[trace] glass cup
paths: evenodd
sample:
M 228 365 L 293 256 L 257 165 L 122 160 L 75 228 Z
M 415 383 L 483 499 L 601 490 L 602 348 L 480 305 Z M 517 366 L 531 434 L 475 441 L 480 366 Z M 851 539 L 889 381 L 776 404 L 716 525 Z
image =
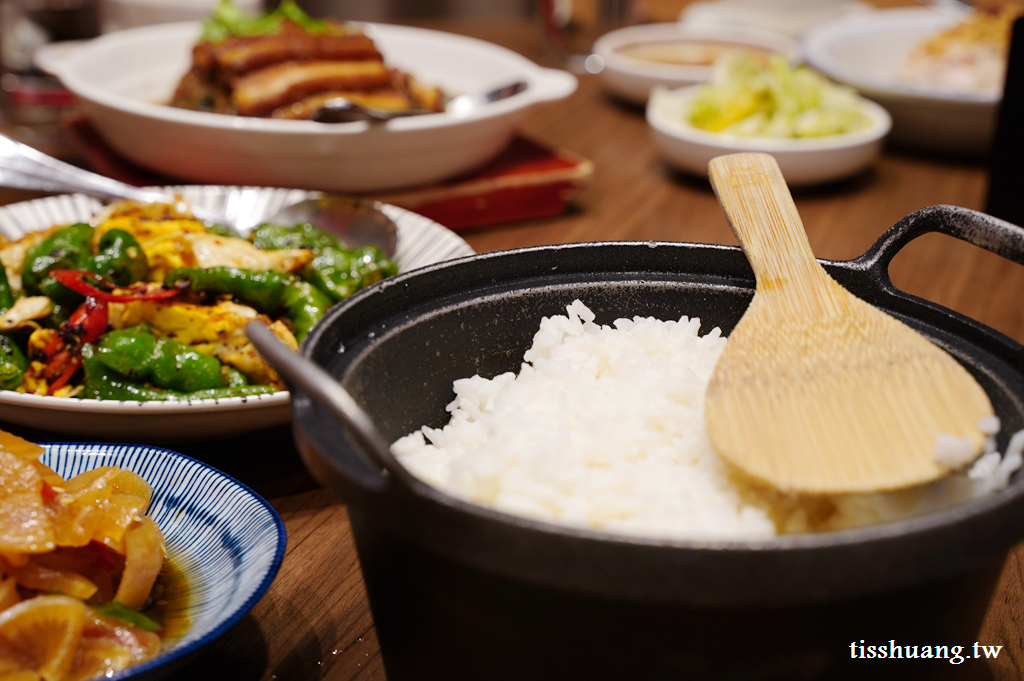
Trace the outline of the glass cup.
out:
M 595 40 L 606 32 L 637 22 L 637 3 L 633 0 L 538 0 L 537 5 L 541 35 L 542 60 L 546 65 L 564 68 L 575 73 L 597 72 L 601 70 L 600 60 L 592 57 L 592 47 Z

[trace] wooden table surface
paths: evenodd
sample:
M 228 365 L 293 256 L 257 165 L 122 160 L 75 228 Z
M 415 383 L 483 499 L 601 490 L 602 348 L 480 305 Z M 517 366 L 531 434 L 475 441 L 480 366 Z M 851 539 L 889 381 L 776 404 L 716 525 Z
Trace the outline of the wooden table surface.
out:
M 289 547 L 279 574 L 267 594 L 240 623 L 174 678 L 380 680 L 386 678 L 343 504 L 318 487 L 303 468 L 286 427 L 222 441 L 172 446 L 225 470 L 267 497 L 285 520 Z M 664 240 L 736 244 L 706 180 L 677 174 L 660 163 L 641 110 L 620 104 L 603 95 L 595 76 L 584 76 L 575 95 L 532 113 L 523 126 L 524 133 L 546 144 L 565 148 L 591 159 L 596 169 L 590 184 L 563 216 L 478 230 L 462 235 L 477 252 L 531 245 L 598 240 Z M 814 251 L 821 258 L 850 259 L 864 252 L 889 226 L 911 211 L 933 204 L 952 204 L 981 210 L 988 178 L 982 162 L 939 158 L 890 148 L 872 170 L 854 179 L 794 193 Z M 1020 340 L 1024 340 L 1024 307 L 1018 293 L 1024 289 L 1024 271 L 1008 261 L 948 237 L 931 234 L 912 243 L 892 262 L 892 280 L 904 290 L 955 309 Z M 1020 551 L 1011 555 L 978 640 L 987 645 L 1004 645 L 1004 651 L 987 670 L 981 662 L 964 666 L 965 677 L 1013 679 L 1024 677 L 1024 585 Z M 446 24 L 446 28 L 499 43 L 536 57 L 535 35 L 526 25 Z M 0 190 L 0 204 L 36 195 Z M 21 433 L 53 441 L 52 434 Z

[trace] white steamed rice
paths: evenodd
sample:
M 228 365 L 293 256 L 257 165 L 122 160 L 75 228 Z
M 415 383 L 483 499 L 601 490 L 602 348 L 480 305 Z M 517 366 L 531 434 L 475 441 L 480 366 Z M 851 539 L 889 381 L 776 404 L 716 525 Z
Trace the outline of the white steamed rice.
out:
M 544 317 L 518 376 L 510 372 L 489 380 L 478 376 L 455 381 L 450 423 L 439 430 L 425 427 L 394 442 L 392 452 L 418 478 L 454 496 L 514 515 L 608 532 L 666 538 L 749 539 L 772 537 L 778 532 L 845 527 L 920 512 L 1005 487 L 1011 473 L 1020 466 L 1024 435 L 1014 438 L 1006 458 L 990 449 L 967 473 L 949 477 L 940 483 L 891 494 L 855 495 L 831 499 L 823 512 L 821 499 L 811 504 L 754 489 L 739 480 L 713 451 L 704 425 L 704 396 L 707 383 L 726 342 L 718 327 L 700 337 L 700 320 L 683 317 L 678 322 L 636 317 L 616 320 L 612 327 L 593 324 L 594 314 L 578 299 L 567 307 L 567 316 Z

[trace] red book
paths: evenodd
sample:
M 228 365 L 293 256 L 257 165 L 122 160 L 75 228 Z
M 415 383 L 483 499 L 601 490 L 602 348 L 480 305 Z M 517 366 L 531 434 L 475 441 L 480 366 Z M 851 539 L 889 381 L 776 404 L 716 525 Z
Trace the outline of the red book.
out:
M 517 137 L 507 149 L 488 167 L 471 175 L 426 188 L 375 195 L 376 199 L 412 210 L 454 230 L 498 224 L 561 214 L 572 196 L 584 186 L 593 172 L 593 165 L 589 160 L 563 150 L 553 150 L 522 137 Z
M 593 172 L 593 163 L 568 151 L 552 149 L 523 137 L 516 137 L 507 149 L 487 167 L 474 173 L 429 187 L 367 195 L 371 198 L 399 206 L 420 214 L 456 231 L 561 214 L 573 196 L 586 184 Z M 68 127 L 72 139 L 94 171 L 135 186 L 181 184 L 181 180 L 165 177 L 141 167 L 115 154 L 84 117 L 70 121 Z

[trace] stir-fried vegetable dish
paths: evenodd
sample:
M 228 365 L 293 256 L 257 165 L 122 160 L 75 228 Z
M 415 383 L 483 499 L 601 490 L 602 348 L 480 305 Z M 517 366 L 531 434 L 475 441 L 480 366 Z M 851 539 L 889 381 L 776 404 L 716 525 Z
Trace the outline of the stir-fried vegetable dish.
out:
M 260 225 L 247 240 L 218 227 L 209 227 L 171 205 L 122 202 L 111 207 L 91 224 L 59 225 L 0 245 L 0 389 L 51 396 L 123 400 L 191 400 L 256 395 L 280 390 L 284 385 L 254 349 L 243 331 L 247 321 L 263 321 L 284 343 L 294 349 L 328 308 L 360 289 L 397 272 L 397 265 L 374 244 L 350 249 L 341 240 L 310 225 Z
M 65 480 L 38 460 L 43 448 L 0 430 L 0 677 L 7 679 L 44 679 L 48 681 L 76 681 L 105 677 L 155 656 L 161 649 L 161 626 L 144 612 L 159 591 L 158 579 L 165 564 L 165 541 L 156 523 L 145 514 L 153 492 L 149 484 L 134 472 L 114 467 L 101 467 Z
M 832 83 L 821 74 L 806 66 L 791 67 L 782 55 L 773 55 L 767 58 L 745 51 L 735 51 L 715 63 L 712 81 L 702 86 L 690 109 L 689 122 L 697 128 L 734 135 L 779 138 L 817 137 L 840 134 L 865 128 L 871 123 L 856 93 L 850 88 Z

